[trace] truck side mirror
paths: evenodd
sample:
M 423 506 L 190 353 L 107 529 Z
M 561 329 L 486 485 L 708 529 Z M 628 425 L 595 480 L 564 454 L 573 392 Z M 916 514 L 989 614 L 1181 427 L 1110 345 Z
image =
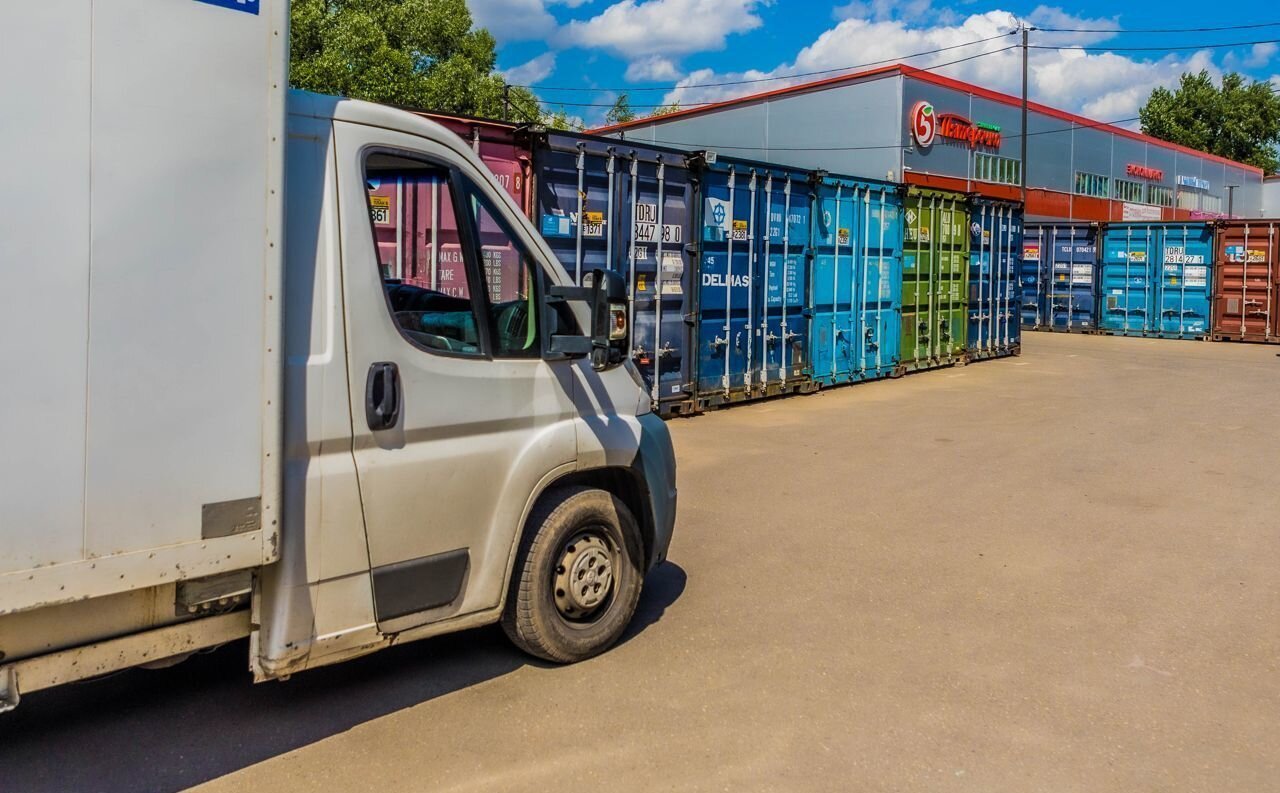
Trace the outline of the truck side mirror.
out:
M 628 306 L 625 281 L 620 274 L 611 270 L 596 269 L 584 276 L 584 285 L 580 287 L 554 286 L 549 290 L 548 300 L 582 301 L 588 303 L 590 319 L 589 336 L 552 335 L 550 352 L 571 357 L 590 355 L 594 370 L 601 371 L 622 364 L 629 346 Z

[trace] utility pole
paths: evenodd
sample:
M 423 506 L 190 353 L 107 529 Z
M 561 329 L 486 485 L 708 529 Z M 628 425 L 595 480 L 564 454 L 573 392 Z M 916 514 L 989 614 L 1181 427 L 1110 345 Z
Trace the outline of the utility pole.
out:
M 1027 163 L 1028 117 L 1028 35 L 1029 28 L 1024 21 L 1021 25 L 1022 71 L 1021 117 L 1020 156 L 1021 196 L 1025 212 L 1025 206 L 1027 199 Z
M 503 103 L 503 113 L 502 120 L 505 122 L 510 120 L 510 86 L 504 80 L 502 89 Z

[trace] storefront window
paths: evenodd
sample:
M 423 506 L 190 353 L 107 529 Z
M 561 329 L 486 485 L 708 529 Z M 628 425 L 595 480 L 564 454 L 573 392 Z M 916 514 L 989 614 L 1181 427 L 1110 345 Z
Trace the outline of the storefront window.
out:
M 974 180 L 992 182 L 1003 184 L 1016 185 L 1021 184 L 1021 164 L 1018 159 L 987 154 L 978 152 L 974 154 Z
M 1164 207 L 1172 207 L 1174 204 L 1174 195 L 1173 188 L 1154 185 L 1148 185 L 1148 198 L 1147 203 Z
M 1102 198 L 1110 198 L 1110 177 L 1084 172 L 1075 172 L 1075 193 L 1081 195 Z

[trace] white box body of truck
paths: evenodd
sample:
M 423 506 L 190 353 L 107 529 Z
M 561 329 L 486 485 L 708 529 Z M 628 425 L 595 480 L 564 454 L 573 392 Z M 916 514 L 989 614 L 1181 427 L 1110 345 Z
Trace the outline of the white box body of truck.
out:
M 287 90 L 287 4 L 282 0 L 55 0 L 0 8 L 0 67 L 25 77 L 6 86 L 0 145 L 8 168 L 0 187 L 0 367 L 13 374 L 0 405 L 0 711 L 16 706 L 21 694 L 121 669 L 174 663 L 194 651 L 248 636 L 255 679 L 280 678 L 406 641 L 499 621 L 517 645 L 542 658 L 569 662 L 603 651 L 620 637 L 636 606 L 645 573 L 665 558 L 675 516 L 675 463 L 669 436 L 626 357 L 626 287 L 615 274 L 597 270 L 589 287 L 574 285 L 536 231 L 468 145 L 444 128 L 403 110 Z
M 280 433 L 283 137 L 288 3 L 131 0 L 55 0 L 0 7 L 0 70 L 23 78 L 6 81 L 0 137 L 6 173 L 1 183 L 0 367 L 11 375 L 0 393 L 0 505 L 0 614 L 261 565 L 277 553 Z

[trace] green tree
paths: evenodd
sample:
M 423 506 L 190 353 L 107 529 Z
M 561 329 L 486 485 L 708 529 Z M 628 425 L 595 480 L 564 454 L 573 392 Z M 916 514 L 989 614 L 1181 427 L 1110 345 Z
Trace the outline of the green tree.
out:
M 496 48 L 493 37 L 484 29 L 475 29 L 465 0 L 293 0 L 291 7 L 291 83 L 297 88 L 415 108 L 529 122 L 544 120 L 537 98 L 529 89 L 513 86 L 505 88 L 503 78 L 495 72 Z
M 1226 73 L 1220 86 L 1215 85 L 1207 70 L 1196 74 L 1184 73 L 1176 90 L 1156 88 L 1140 111 L 1142 132 L 1161 139 L 1260 167 L 1273 174 L 1280 166 L 1276 146 L 1280 139 L 1280 99 L 1268 83 L 1250 80 L 1237 73 Z
M 677 112 L 678 112 L 682 109 L 679 101 L 673 101 L 671 104 L 659 107 L 654 110 L 651 115 L 654 116 L 662 116 Z
M 607 124 L 616 124 L 628 122 L 636 118 L 636 114 L 632 109 L 630 105 L 628 95 L 624 93 L 619 95 L 610 109 L 605 116 L 605 120 Z

